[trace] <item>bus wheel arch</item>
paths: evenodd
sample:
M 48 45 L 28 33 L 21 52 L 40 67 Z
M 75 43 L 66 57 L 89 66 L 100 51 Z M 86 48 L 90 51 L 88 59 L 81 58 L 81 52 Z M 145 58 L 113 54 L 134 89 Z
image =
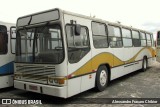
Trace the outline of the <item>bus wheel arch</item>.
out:
M 103 64 L 99 66 L 96 73 L 95 83 L 95 87 L 96 91 L 104 91 L 108 84 L 110 79 L 110 73 L 109 64 Z

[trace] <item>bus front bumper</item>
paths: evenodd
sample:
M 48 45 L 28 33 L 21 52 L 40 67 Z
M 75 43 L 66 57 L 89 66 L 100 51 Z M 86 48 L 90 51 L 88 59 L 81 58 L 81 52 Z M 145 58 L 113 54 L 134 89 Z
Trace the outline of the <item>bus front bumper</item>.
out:
M 43 94 L 54 96 L 65 98 L 67 98 L 67 93 L 66 95 L 67 91 L 66 93 L 67 89 L 67 88 L 66 86 L 60 87 L 56 86 L 46 85 L 35 83 L 26 82 L 17 80 L 14 80 L 14 87 L 18 89 L 27 90 L 25 91 L 30 91 Z

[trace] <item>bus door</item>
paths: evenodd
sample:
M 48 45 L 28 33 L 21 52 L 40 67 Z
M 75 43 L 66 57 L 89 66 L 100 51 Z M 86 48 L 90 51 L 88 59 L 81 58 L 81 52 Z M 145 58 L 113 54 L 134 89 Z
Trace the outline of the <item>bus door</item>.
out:
M 79 93 L 82 91 L 89 89 L 90 87 L 93 83 L 90 81 L 88 81 L 89 77 L 89 76 L 85 74 L 92 72 L 91 67 L 91 53 L 89 39 L 89 31 L 84 19 L 79 18 L 74 21 L 72 20 L 66 20 L 66 29 L 67 43 L 68 49 L 67 47 L 68 53 L 68 73 L 69 77 L 67 78 L 70 78 L 68 82 L 68 95 L 71 96 L 75 94 L 75 93 Z M 89 82 L 90 85 L 85 85 Z M 74 91 L 73 92 L 73 87 L 75 87 Z M 65 17 L 69 17 L 67 14 Z M 82 21 L 83 19 L 84 21 L 84 22 Z M 64 18 L 67 19 L 69 18 Z

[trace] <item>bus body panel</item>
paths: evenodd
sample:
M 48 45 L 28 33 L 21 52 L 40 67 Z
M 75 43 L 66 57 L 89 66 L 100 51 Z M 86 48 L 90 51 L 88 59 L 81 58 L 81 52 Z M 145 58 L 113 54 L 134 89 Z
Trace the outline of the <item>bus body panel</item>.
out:
M 13 74 L 9 74 L 11 75 L 1 76 L 0 77 L 0 82 L 1 80 L 0 88 L 4 88 L 13 86 Z
M 8 40 L 8 44 L 7 45 L 8 49 L 6 54 L 0 54 L 0 61 L 1 59 L 0 64 L 0 82 L 1 80 L 0 88 L 4 88 L 8 87 L 13 86 L 13 81 L 14 65 L 14 58 L 15 58 L 14 54 L 11 53 L 11 40 L 10 27 L 13 26 L 14 26 L 14 24 L 2 22 L 0 22 L 0 25 L 3 25 L 7 27 Z

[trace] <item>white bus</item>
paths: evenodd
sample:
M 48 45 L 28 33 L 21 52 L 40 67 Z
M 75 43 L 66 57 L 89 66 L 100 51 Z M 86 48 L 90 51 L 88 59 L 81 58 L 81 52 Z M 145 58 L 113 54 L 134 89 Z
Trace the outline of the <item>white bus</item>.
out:
M 98 91 L 102 91 L 107 87 L 108 82 L 122 76 L 137 70 L 141 69 L 144 71 L 150 66 L 155 59 L 155 49 L 153 43 L 153 37 L 152 33 L 138 29 L 130 27 L 115 23 L 112 23 L 104 20 L 93 18 L 59 9 L 55 9 L 49 10 L 25 16 L 18 18 L 17 23 L 16 59 L 15 62 L 14 87 L 19 89 L 65 98 L 67 98 L 92 88 L 96 88 Z
M 13 79 L 14 65 L 14 61 L 15 55 L 10 51 L 12 51 L 11 49 L 10 38 L 11 40 L 11 35 L 15 35 L 16 33 L 15 34 L 15 29 L 14 24 L 4 22 L 0 22 L 0 89 L 3 88 L 4 88 L 8 87 L 13 86 Z

